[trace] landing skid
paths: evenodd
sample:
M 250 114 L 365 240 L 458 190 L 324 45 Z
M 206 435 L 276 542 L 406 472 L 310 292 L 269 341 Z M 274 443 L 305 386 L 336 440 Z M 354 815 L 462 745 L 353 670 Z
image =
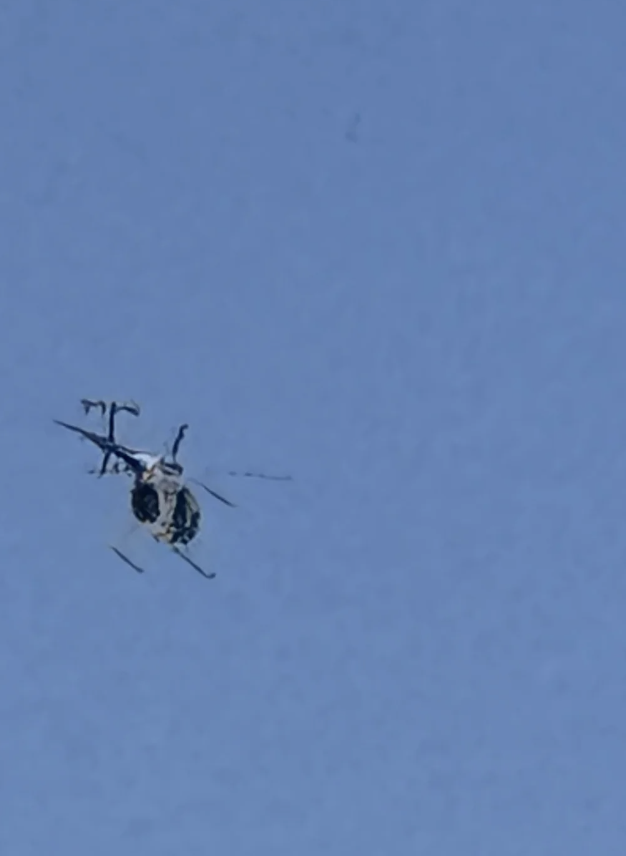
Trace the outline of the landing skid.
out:
M 139 566 L 133 562 L 124 554 L 117 548 L 113 546 L 111 546 L 112 551 L 123 561 L 131 567 L 138 573 L 144 573 L 144 569 Z
M 180 558 L 192 567 L 205 578 L 211 579 L 215 578 L 216 574 L 214 573 L 208 573 L 176 547 L 172 547 L 173 552 Z M 110 549 L 125 563 L 139 573 L 144 573 L 144 569 L 135 563 L 117 548 L 111 545 Z
M 208 573 L 205 571 L 197 564 L 193 561 L 178 548 L 174 546 L 172 549 L 175 554 L 190 565 L 199 573 L 204 577 L 208 579 L 213 579 L 216 575 L 214 572 Z

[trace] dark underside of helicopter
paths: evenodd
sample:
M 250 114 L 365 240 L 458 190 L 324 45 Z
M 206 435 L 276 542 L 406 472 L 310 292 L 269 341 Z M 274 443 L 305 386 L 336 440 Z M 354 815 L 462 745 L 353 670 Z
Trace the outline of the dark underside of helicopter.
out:
M 173 512 L 171 516 L 166 539 L 171 545 L 179 544 L 186 545 L 197 535 L 200 527 L 201 513 L 198 504 L 190 491 L 185 487 L 181 487 L 176 493 Z M 161 508 L 161 504 L 165 502 L 164 498 L 153 485 L 143 482 L 138 482 L 131 491 L 131 507 L 134 515 L 138 521 L 149 525 L 157 523 L 161 515 L 166 510 Z

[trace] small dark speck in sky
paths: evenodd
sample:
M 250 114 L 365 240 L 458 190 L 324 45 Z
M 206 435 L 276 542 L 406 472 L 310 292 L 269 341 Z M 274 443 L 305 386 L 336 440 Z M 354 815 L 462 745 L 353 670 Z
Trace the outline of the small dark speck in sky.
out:
M 360 125 L 361 121 L 361 117 L 359 113 L 355 113 L 348 126 L 345 136 L 347 140 L 354 143 L 358 142 L 358 129 Z

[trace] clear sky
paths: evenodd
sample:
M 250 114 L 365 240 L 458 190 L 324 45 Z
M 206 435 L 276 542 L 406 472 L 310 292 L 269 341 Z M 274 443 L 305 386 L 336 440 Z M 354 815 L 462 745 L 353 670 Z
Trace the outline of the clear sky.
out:
M 622 856 L 626 851 L 626 521 L 625 52 L 626 6 L 621 2 L 289 0 L 131 0 L 12 0 L 0 9 L 0 425 L 3 465 L 0 510 L 0 853 L 9 856 L 319 856 Z M 89 477 L 92 451 L 50 420 L 80 421 L 80 397 L 136 398 L 143 418 L 119 420 L 122 441 L 158 450 L 183 420 L 190 425 L 182 462 L 240 505 L 235 511 L 202 496 L 206 535 L 195 556 L 218 575 L 210 582 L 144 538 L 136 545 L 149 567 L 140 577 L 106 548 L 127 527 L 128 481 Z M 295 476 L 291 485 L 232 479 L 227 470 L 254 467 Z

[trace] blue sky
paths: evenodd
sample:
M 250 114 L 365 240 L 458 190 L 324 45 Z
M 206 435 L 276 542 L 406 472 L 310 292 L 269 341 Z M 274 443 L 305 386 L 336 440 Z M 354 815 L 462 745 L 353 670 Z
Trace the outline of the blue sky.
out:
M 301 856 L 622 855 L 626 847 L 626 686 L 626 541 L 624 199 L 626 9 L 618 2 L 330 2 L 20 2 L 5 2 L 0 13 L 0 214 L 0 348 L 4 490 L 0 495 L 0 852 L 14 854 Z M 136 545 L 150 567 L 139 577 L 106 547 L 127 525 L 127 481 L 89 478 L 92 452 L 50 420 L 80 421 L 80 397 L 136 398 L 143 418 L 119 422 L 122 440 L 159 449 L 183 420 L 191 425 L 182 453 L 186 468 L 238 502 L 237 511 L 205 501 L 205 534 L 197 556 L 218 575 L 211 583 L 145 540 Z M 230 479 L 228 469 L 253 467 L 294 474 L 291 485 Z

